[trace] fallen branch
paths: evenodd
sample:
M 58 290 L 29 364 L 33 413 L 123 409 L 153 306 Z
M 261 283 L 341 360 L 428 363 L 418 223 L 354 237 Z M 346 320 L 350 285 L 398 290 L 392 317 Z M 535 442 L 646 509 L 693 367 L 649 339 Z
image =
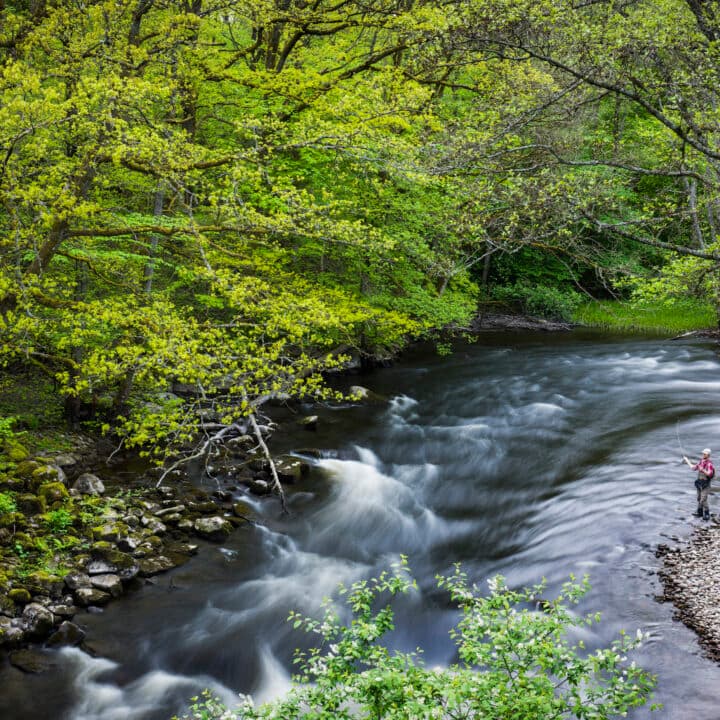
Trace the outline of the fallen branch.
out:
M 194 460 L 202 457 L 211 449 L 213 445 L 217 443 L 232 431 L 236 431 L 242 435 L 244 429 L 237 423 L 233 423 L 225 426 L 215 434 L 207 438 L 206 440 L 195 453 L 189 456 L 181 458 L 174 463 L 163 472 L 156 485 L 156 488 L 160 486 L 167 475 L 182 465 Z
M 275 465 L 266 444 L 263 439 L 261 430 L 256 421 L 254 414 L 249 414 L 249 420 L 252 428 L 258 441 L 258 445 L 262 450 L 265 457 L 269 464 L 273 481 L 272 490 L 277 493 L 280 499 L 283 514 L 289 514 L 287 506 L 285 494 L 279 479 Z

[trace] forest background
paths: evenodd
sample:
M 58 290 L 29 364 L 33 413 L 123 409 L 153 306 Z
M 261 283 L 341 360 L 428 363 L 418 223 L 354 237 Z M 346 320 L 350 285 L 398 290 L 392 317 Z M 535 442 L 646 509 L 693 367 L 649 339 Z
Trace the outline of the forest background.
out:
M 633 318 L 661 307 L 665 327 L 715 325 L 720 307 L 718 45 L 720 26 L 715 3 L 698 0 L 640 0 L 575 3 L 564 0 L 107 0 L 0 2 L 0 355 L 6 387 L 28 372 L 48 379 L 59 412 L 74 423 L 86 421 L 161 460 L 195 437 L 199 428 L 216 433 L 251 415 L 270 397 L 333 398 L 322 374 L 358 357 L 373 361 L 391 357 L 409 341 L 446 327 L 466 328 L 481 304 L 567 319 L 598 318 L 596 299 L 631 299 Z

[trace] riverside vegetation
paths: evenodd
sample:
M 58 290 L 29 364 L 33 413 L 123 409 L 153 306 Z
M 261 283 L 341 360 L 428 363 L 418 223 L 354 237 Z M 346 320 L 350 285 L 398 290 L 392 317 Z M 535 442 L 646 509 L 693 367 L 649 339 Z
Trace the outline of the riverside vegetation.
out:
M 325 381 L 329 371 L 390 358 L 414 338 L 468 326 L 480 302 L 566 319 L 592 317 L 583 302 L 588 296 L 631 300 L 632 319 L 616 312 L 593 323 L 685 330 L 717 322 L 720 303 L 718 100 L 716 47 L 720 26 L 711 4 L 684 0 L 580 3 L 552 0 L 93 0 L 81 3 L 25 0 L 0 3 L 0 359 L 4 383 L 22 377 L 53 384 L 50 400 L 73 427 L 104 434 L 118 448 L 136 450 L 167 474 L 248 434 L 261 445 L 259 414 L 267 400 L 333 401 L 339 397 Z M 52 555 L 28 529 L 49 527 L 61 545 L 81 536 L 113 503 L 70 497 L 53 457 L 37 452 L 32 469 L 12 442 L 5 449 L 1 508 L 8 532 L 3 550 L 18 562 Z M 0 422 L 7 440 L 38 422 L 21 407 Z M 660 320 L 636 320 L 660 305 Z M 21 524 L 28 542 L 13 546 Z

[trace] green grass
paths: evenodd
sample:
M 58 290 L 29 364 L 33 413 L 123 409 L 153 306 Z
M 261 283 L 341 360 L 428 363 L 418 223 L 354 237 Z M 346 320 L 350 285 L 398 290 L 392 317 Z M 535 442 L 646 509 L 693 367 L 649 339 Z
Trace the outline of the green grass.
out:
M 617 301 L 595 301 L 584 304 L 575 311 L 573 320 L 584 325 L 622 331 L 654 331 L 675 334 L 694 330 L 717 329 L 718 320 L 715 310 L 708 302 L 687 301 L 677 301 L 671 305 L 663 304 L 652 306 L 646 304 L 640 305 Z

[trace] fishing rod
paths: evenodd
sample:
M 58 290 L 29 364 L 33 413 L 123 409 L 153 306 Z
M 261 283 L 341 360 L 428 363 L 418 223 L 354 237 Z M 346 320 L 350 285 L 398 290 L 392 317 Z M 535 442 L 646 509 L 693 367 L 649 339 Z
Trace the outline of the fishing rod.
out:
M 676 434 L 678 442 L 679 447 L 681 451 L 682 458 L 680 463 L 685 463 L 692 468 L 692 465 L 688 459 L 686 451 L 684 449 L 683 444 L 680 437 L 679 428 L 679 417 L 676 423 Z

